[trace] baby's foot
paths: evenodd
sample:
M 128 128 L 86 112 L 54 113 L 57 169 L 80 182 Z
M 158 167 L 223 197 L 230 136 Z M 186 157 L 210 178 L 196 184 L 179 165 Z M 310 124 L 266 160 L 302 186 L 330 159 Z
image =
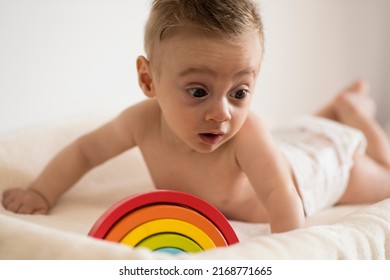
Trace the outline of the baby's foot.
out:
M 348 125 L 354 124 L 358 119 L 365 118 L 373 119 L 375 115 L 376 109 L 376 105 L 372 97 L 368 94 L 369 88 L 368 83 L 362 80 L 358 80 L 338 94 L 334 100 L 333 104 L 335 112 L 339 121 Z

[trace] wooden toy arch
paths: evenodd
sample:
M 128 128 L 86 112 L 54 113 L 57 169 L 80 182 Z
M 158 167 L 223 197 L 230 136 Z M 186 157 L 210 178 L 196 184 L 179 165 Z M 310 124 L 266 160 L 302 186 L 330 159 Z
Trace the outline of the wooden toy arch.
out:
M 200 252 L 212 248 L 228 246 L 239 241 L 231 225 L 221 212 L 205 201 L 195 196 L 182 192 L 163 190 L 158 190 L 130 196 L 120 201 L 111 207 L 99 218 L 91 229 L 88 235 L 97 238 L 126 244 L 133 247 L 145 247 L 151 250 L 165 252 L 173 254 L 184 252 L 193 253 Z

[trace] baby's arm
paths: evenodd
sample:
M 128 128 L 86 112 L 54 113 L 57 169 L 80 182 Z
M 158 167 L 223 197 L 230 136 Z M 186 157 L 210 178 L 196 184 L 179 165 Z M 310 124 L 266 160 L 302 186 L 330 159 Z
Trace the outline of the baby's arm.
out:
M 133 110 L 129 109 L 115 119 L 99 128 L 81 137 L 66 147 L 53 158 L 44 169 L 40 175 L 32 182 L 26 190 L 19 188 L 15 188 L 7 190 L 3 193 L 3 206 L 8 210 L 16 213 L 31 214 L 46 214 L 64 192 L 65 192 L 72 186 L 87 172 L 94 167 L 130 148 L 135 145 L 134 136 L 134 126 Z
M 238 136 L 237 160 L 241 168 L 247 175 L 259 199 L 266 209 L 269 216 L 269 220 L 272 232 L 282 232 L 291 230 L 302 227 L 304 223 L 304 215 L 302 203 L 291 176 L 287 162 L 283 158 L 270 133 L 261 122 L 252 115 L 250 115 L 247 120 Z

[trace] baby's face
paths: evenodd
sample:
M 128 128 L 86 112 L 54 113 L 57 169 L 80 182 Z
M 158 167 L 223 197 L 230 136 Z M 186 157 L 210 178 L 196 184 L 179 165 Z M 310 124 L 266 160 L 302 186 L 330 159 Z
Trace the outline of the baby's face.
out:
M 232 42 L 206 35 L 195 30 L 186 30 L 174 35 L 162 41 L 156 55 L 157 59 L 151 65 L 158 77 L 154 79 L 154 91 L 163 113 L 163 125 L 180 144 L 185 143 L 187 147 L 199 152 L 205 153 L 213 151 L 233 137 L 240 129 L 247 117 L 254 90 L 256 78 L 260 68 L 262 49 L 259 32 L 250 30 Z

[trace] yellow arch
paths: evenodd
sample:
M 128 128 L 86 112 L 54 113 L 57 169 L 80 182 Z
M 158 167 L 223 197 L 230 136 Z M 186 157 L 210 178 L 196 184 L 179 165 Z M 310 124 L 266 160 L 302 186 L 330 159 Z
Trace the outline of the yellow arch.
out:
M 134 247 L 140 242 L 144 239 L 152 235 L 160 233 L 177 233 L 190 238 L 196 242 L 204 250 L 209 249 L 217 247 L 216 246 L 211 238 L 200 229 L 192 224 L 182 221 L 174 219 L 160 219 L 147 222 L 135 228 L 127 234 L 124 237 L 120 242 Z
M 147 248 L 151 250 L 156 250 L 167 247 L 180 249 L 182 251 L 191 253 L 195 253 L 203 251 L 202 249 L 196 242 L 189 238 L 175 233 L 158 233 L 160 234 L 153 235 L 144 239 L 135 246 L 138 247 L 143 247 Z

